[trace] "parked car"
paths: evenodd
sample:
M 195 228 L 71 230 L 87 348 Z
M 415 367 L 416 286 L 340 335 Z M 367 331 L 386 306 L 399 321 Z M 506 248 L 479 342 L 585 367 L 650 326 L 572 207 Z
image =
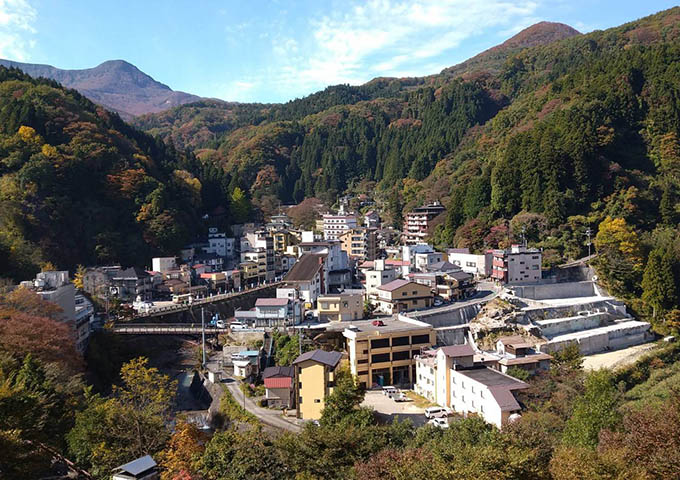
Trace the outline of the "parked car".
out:
M 215 325 L 218 328 L 226 328 L 226 324 L 224 320 L 218 319 L 220 320 L 216 320 Z
M 444 418 L 434 418 L 426 422 L 430 425 L 432 425 L 438 428 L 446 429 L 450 427 L 449 426 L 448 421 Z
M 451 410 L 445 407 L 436 406 L 434 407 L 430 407 L 426 408 L 425 413 L 426 418 L 431 419 L 445 417 L 449 416 L 452 413 Z
M 408 399 L 404 393 L 399 391 L 397 391 L 391 395 L 391 398 L 396 402 L 404 402 Z

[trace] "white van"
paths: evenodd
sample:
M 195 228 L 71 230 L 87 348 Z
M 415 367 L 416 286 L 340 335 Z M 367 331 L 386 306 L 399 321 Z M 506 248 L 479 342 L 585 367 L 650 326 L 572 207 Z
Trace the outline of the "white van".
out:
M 435 407 L 430 407 L 426 408 L 425 413 L 426 418 L 431 419 L 436 418 L 447 417 L 450 413 L 450 409 L 443 407 L 437 406 L 433 406 Z
M 393 386 L 383 386 L 382 389 L 383 394 L 389 397 L 390 397 L 395 393 L 397 392 L 397 389 Z

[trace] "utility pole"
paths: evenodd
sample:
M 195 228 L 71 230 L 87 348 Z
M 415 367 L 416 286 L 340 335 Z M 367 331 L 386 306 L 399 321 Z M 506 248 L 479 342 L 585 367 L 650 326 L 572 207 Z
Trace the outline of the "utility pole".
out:
M 590 227 L 588 227 L 585 232 L 586 233 L 583 234 L 587 236 L 588 256 L 589 258 L 591 255 L 591 239 L 592 231 Z
M 204 313 L 204 309 L 202 306 L 201 310 L 201 314 L 202 336 L 202 365 L 204 369 L 206 365 L 206 361 L 205 340 L 205 334 Z

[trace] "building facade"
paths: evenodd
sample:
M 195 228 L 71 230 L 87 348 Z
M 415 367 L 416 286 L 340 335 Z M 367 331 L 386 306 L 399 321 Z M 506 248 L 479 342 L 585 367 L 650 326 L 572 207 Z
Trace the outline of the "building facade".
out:
M 479 278 L 486 278 L 491 276 L 492 271 L 493 255 L 492 251 L 488 251 L 482 254 L 473 254 L 469 253 L 469 249 L 465 248 L 466 249 L 451 249 L 447 250 L 447 256 L 449 262 L 460 267 L 464 272 L 472 274 Z
M 408 245 L 412 245 L 424 242 L 428 234 L 431 221 L 446 210 L 438 201 L 433 203 L 418 207 L 412 211 L 407 213 L 404 221 L 403 232 L 403 242 Z
M 354 322 L 344 329 L 345 347 L 349 357 L 350 369 L 361 386 L 368 388 L 390 385 L 411 386 L 415 381 L 415 359 L 422 351 L 435 343 L 436 337 L 433 327 L 429 324 L 405 317 L 372 320 Z
M 357 219 L 356 215 L 352 213 L 346 215 L 342 207 L 338 214 L 325 214 L 322 216 L 323 226 L 323 236 L 325 240 L 337 240 L 339 236 L 348 230 L 353 229 L 357 227 Z
M 375 293 L 368 297 L 378 311 L 388 314 L 392 314 L 431 307 L 433 299 L 433 294 L 430 287 L 403 279 L 398 279 L 377 288 Z
M 295 370 L 295 381 L 297 412 L 297 418 L 308 420 L 317 420 L 321 418 L 321 413 L 325 405 L 325 401 L 333 391 L 336 371 L 343 355 L 339 352 L 326 352 L 322 350 L 315 350 L 303 354 L 296 358 L 293 363 Z
M 424 352 L 416 360 L 416 369 L 417 373 L 415 391 L 441 406 L 450 408 L 463 415 L 477 415 L 501 429 L 510 419 L 511 415 L 519 413 L 521 408 L 515 396 L 517 391 L 528 388 L 527 384 L 486 366 L 482 363 L 474 361 L 475 351 L 468 345 L 454 345 Z
M 536 283 L 540 281 L 542 277 L 541 269 L 542 263 L 542 252 L 537 249 L 530 249 L 526 247 L 518 245 L 514 245 L 508 250 L 492 250 L 492 278 L 504 283 L 513 284 L 532 283 Z
M 376 256 L 376 234 L 374 229 L 364 228 L 353 228 L 339 235 L 338 238 L 341 242 L 341 248 L 347 254 L 350 259 L 354 259 L 358 261 L 374 260 Z
M 333 295 L 323 295 L 318 298 L 317 303 L 318 317 L 320 322 L 330 322 L 359 320 L 363 318 L 363 304 L 364 302 L 362 293 L 342 293 Z

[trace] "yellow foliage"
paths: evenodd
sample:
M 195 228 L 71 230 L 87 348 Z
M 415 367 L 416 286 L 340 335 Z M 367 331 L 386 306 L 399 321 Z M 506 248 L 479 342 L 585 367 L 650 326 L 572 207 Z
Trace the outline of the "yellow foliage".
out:
M 18 135 L 25 143 L 30 144 L 41 145 L 43 142 L 42 138 L 40 137 L 32 127 L 26 126 L 21 126 L 18 130 Z
M 629 227 L 624 218 L 612 218 L 608 216 L 600 223 L 598 231 L 594 241 L 596 248 L 600 251 L 607 249 L 617 250 L 627 258 L 634 268 L 639 269 L 643 268 L 643 259 L 639 239 L 636 232 Z
M 56 147 L 53 146 L 48 144 L 44 144 L 41 150 L 43 155 L 49 158 L 53 158 L 57 156 L 57 151 Z

